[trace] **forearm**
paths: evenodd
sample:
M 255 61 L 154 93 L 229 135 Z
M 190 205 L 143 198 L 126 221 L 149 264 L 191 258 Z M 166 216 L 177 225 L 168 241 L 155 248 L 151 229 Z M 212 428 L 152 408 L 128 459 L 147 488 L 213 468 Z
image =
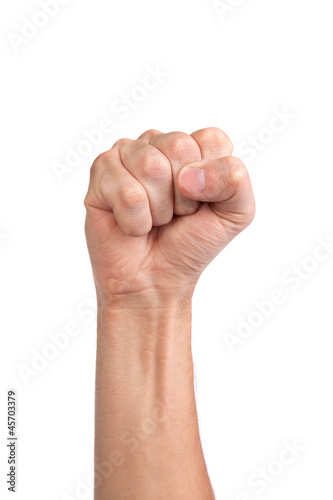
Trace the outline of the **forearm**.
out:
M 168 299 L 131 298 L 126 301 L 111 301 L 99 306 L 96 381 L 96 404 L 95 457 L 96 477 L 101 477 L 99 470 L 103 471 L 103 480 L 96 483 L 95 500 L 171 500 L 192 499 L 210 500 L 214 497 L 206 469 L 200 441 L 193 385 L 193 369 L 191 349 L 191 296 Z M 108 470 L 102 463 L 111 465 Z

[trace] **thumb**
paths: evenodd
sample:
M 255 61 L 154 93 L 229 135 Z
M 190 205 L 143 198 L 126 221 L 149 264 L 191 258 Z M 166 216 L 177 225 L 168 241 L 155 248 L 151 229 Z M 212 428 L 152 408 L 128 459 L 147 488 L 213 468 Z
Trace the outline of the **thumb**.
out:
M 255 202 L 251 182 L 246 167 L 240 159 L 231 156 L 212 160 L 210 159 L 202 160 L 185 166 L 178 172 L 177 179 L 177 186 L 182 195 L 190 199 L 209 203 L 211 208 L 216 215 L 231 222 L 246 226 L 252 221 L 255 213 Z

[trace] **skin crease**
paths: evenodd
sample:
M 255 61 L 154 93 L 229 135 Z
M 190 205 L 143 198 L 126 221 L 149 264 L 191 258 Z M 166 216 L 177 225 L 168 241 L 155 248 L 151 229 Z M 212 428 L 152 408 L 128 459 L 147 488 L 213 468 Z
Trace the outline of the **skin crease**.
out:
M 235 236 L 249 225 L 255 215 L 255 203 L 249 176 L 241 160 L 232 157 L 233 146 L 227 135 L 220 129 L 212 127 L 194 132 L 190 135 L 180 132 L 163 133 L 154 129 L 144 132 L 137 140 L 121 139 L 96 159 L 92 166 L 88 191 L 85 198 L 86 216 L 85 231 L 96 289 L 98 306 L 95 407 L 95 500 L 213 500 L 214 496 L 201 446 L 193 383 L 193 365 L 191 349 L 191 305 L 194 289 L 203 270 Z M 153 430 L 143 437 L 143 424 L 148 420 Z M 116 453 L 118 462 L 112 462 L 112 453 Z M 154 415 L 164 416 L 155 421 Z

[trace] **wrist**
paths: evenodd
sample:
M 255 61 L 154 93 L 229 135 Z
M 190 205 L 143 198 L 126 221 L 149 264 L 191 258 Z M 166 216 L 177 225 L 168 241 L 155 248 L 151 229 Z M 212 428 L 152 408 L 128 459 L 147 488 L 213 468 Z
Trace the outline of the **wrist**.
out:
M 191 305 L 195 285 L 189 286 L 175 290 L 164 289 L 153 287 L 137 292 L 117 293 L 101 289 L 96 284 L 97 305 L 99 313 L 109 314 L 116 311 L 121 311 L 136 314 L 144 313 L 148 314 L 157 312 L 160 315 L 166 313 L 180 314 L 182 311 L 186 312 Z
M 188 294 L 176 296 L 152 293 L 121 296 L 117 295 L 99 296 L 97 303 L 97 333 L 99 340 L 100 352 L 106 354 L 117 351 L 126 352 L 127 357 L 130 353 L 133 360 L 137 357 L 141 359 L 143 355 L 153 357 L 167 351 L 171 356 L 172 350 L 177 351 L 179 343 L 190 348 L 191 335 L 192 295 Z
M 130 362 L 131 366 L 126 369 L 134 368 L 143 362 L 145 366 L 157 365 L 154 361 L 162 356 L 168 363 L 177 355 L 186 356 L 191 353 L 191 334 L 192 292 L 188 291 L 176 294 L 166 293 L 160 290 L 153 289 L 145 292 L 126 294 L 113 294 L 97 293 L 97 323 L 98 351 L 99 355 L 109 359 L 117 357 L 117 365 Z
M 121 395 L 131 387 L 132 394 L 139 399 L 153 397 L 151 404 L 155 404 L 155 395 L 169 407 L 179 399 L 178 394 L 185 385 L 188 395 L 193 387 L 193 371 L 191 345 L 191 293 L 180 296 L 147 293 L 138 295 L 115 296 L 99 297 L 98 304 L 97 353 L 98 365 L 103 372 L 105 378 L 110 382 L 115 376 L 118 381 L 118 387 Z

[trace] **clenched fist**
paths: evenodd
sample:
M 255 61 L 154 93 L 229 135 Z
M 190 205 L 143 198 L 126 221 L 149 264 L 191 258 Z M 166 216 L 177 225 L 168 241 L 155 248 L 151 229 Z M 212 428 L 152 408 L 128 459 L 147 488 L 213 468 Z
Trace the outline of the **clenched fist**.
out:
M 86 214 L 86 237 L 98 296 L 110 297 L 147 292 L 174 293 L 193 289 L 201 273 L 212 260 L 229 242 L 254 219 L 255 205 L 250 179 L 243 163 L 232 155 L 233 146 L 227 135 L 218 128 L 205 128 L 189 135 L 181 132 L 162 133 L 157 130 L 147 130 L 136 140 L 120 139 L 109 150 L 98 157 L 92 165 L 88 192 L 85 199 Z

